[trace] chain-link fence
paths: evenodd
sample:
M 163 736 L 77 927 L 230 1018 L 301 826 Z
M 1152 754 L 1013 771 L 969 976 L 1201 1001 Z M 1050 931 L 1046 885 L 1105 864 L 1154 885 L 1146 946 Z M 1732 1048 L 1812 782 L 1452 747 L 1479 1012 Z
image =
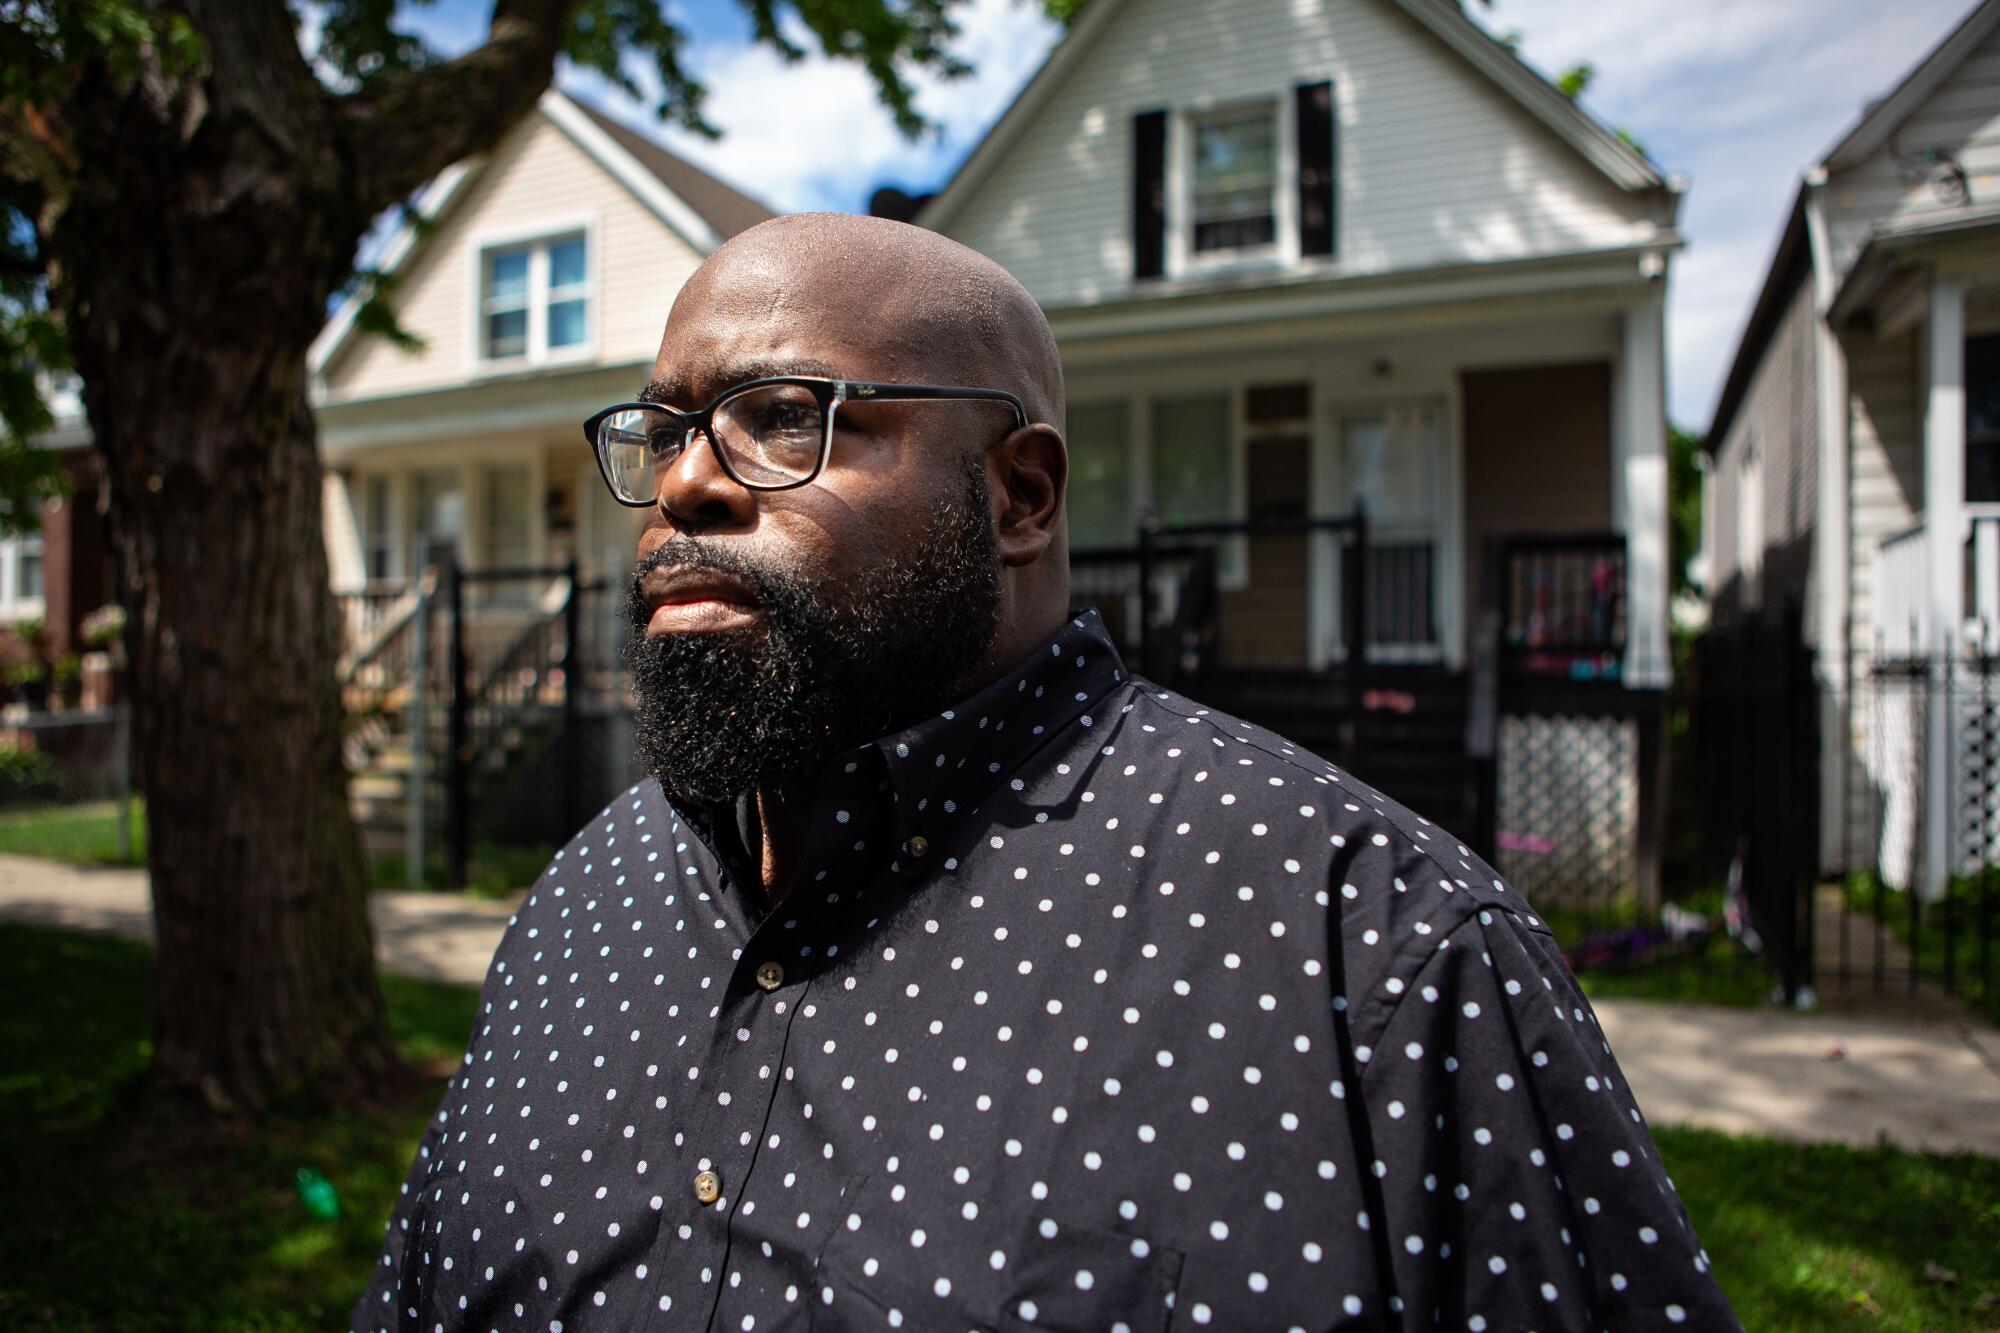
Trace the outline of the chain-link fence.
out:
M 0 721 L 0 809 L 18 810 L 24 807 L 118 801 L 130 796 L 129 711 L 123 706 L 104 710 L 31 713 Z

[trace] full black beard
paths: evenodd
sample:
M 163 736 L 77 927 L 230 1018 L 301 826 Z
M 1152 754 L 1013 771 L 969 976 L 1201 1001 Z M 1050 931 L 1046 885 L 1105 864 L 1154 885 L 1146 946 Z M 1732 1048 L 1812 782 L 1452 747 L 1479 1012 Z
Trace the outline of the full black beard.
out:
M 959 687 L 993 642 L 998 622 L 998 560 L 983 469 L 975 462 L 958 499 L 941 507 L 918 547 L 836 587 L 802 569 L 774 569 L 697 538 L 668 541 L 640 564 L 630 589 L 628 658 L 637 706 L 636 745 L 647 769 L 678 803 L 726 802 L 757 787 L 785 794 L 805 790 L 832 756 L 940 711 L 956 701 Z M 644 575 L 656 568 L 708 569 L 736 575 L 754 587 L 764 613 L 757 624 L 743 630 L 646 636 L 650 608 L 640 588 Z

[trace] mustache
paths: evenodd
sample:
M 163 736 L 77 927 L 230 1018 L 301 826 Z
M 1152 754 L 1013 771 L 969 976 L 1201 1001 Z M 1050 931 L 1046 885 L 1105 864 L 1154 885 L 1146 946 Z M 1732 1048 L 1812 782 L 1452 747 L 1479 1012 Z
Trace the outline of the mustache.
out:
M 747 583 L 766 606 L 788 607 L 811 595 L 809 584 L 795 573 L 691 537 L 668 541 L 639 561 L 629 582 L 628 601 L 636 623 L 643 625 L 651 613 L 643 587 L 647 575 L 657 570 L 697 570 L 731 575 Z

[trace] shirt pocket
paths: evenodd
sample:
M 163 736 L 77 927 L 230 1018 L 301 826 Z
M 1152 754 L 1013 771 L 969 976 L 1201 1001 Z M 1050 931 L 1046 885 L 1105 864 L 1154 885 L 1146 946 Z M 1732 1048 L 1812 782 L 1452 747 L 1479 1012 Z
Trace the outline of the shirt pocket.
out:
M 879 1172 L 847 1191 L 847 1205 L 819 1256 L 812 1329 L 817 1333 L 867 1329 L 958 1330 L 984 1329 L 1012 1333 L 1051 1329 L 1059 1333 L 1162 1333 L 1167 1327 L 1184 1259 L 1182 1252 L 1138 1236 L 1091 1229 L 1046 1216 L 982 1205 L 976 1219 L 966 1220 L 956 1199 L 939 1208 L 923 1207 L 891 1177 Z

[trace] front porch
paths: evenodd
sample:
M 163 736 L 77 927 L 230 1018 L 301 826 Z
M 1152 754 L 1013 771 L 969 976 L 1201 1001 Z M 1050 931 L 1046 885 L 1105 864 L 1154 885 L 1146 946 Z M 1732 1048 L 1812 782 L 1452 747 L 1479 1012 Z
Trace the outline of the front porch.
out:
M 1352 318 L 1206 334 L 1183 347 L 1159 333 L 1063 345 L 1069 376 L 1073 601 L 1101 609 L 1136 669 L 1315 750 L 1474 845 L 1541 905 L 1586 908 L 1658 901 L 1661 694 L 1671 674 L 1666 620 L 1664 442 L 1656 301 L 1621 304 L 1581 295 L 1568 310 L 1495 303 L 1391 321 Z
M 1828 317 L 1847 352 L 1855 402 L 1853 540 L 1856 574 L 1849 731 L 1856 745 L 1847 771 L 1872 801 L 1846 815 L 1866 827 L 1879 873 L 1894 887 L 1915 887 L 1926 902 L 1942 899 L 1954 877 L 1977 873 L 1989 859 L 2000 810 L 1989 798 L 1995 782 L 1990 747 L 1980 742 L 1996 703 L 1988 664 L 2000 649 L 2000 218 L 1885 231 L 1867 245 Z M 1899 391 L 1910 405 L 1905 412 L 1891 408 Z M 1865 716 L 1857 700 L 1876 704 Z

